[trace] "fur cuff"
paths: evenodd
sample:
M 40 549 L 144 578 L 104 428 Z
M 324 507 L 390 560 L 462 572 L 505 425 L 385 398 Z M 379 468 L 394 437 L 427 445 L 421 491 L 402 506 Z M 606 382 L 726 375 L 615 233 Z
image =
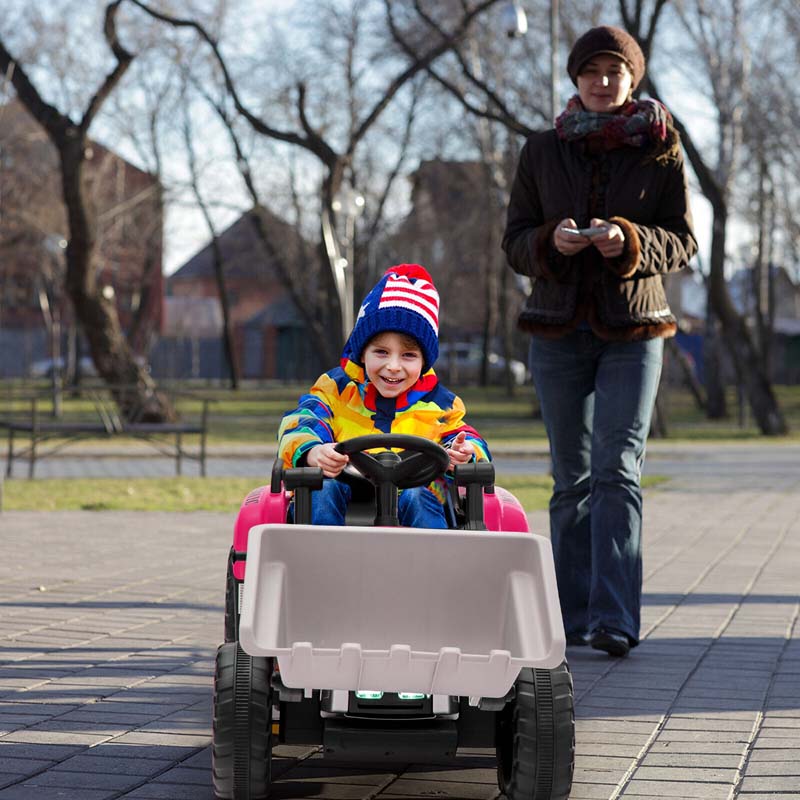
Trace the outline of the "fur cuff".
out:
M 625 237 L 625 245 L 622 254 L 615 258 L 604 260 L 605 265 L 620 278 L 628 278 L 633 276 L 639 267 L 641 252 L 641 245 L 637 230 L 633 224 L 623 217 L 611 217 L 609 221 L 620 226 Z
M 535 243 L 534 263 L 540 265 L 542 277 L 553 280 L 558 280 L 560 275 L 564 273 L 567 267 L 565 257 L 556 250 L 553 241 L 553 233 L 559 221 L 552 220 L 542 224 L 538 230 Z

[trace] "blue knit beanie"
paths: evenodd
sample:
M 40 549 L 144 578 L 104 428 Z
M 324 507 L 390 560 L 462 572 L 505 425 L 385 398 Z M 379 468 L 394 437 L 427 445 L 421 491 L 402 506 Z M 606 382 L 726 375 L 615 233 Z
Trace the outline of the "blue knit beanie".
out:
M 432 367 L 438 356 L 438 330 L 439 296 L 430 275 L 422 266 L 414 264 L 403 264 L 390 267 L 362 302 L 353 329 L 344 349 L 343 357 L 362 364 L 362 354 L 369 341 L 380 332 L 396 332 L 413 337 L 418 343 L 422 352 L 424 363 L 423 373 Z

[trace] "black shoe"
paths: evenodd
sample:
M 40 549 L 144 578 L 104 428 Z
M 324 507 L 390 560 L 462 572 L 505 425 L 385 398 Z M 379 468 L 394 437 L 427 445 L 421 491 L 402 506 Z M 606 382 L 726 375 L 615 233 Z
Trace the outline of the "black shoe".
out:
M 589 643 L 589 637 L 587 633 L 571 633 L 566 635 L 566 642 L 567 646 L 587 646 Z
M 598 628 L 589 635 L 589 643 L 592 648 L 604 651 L 613 657 L 621 658 L 627 656 L 630 650 L 630 642 L 628 638 L 625 634 L 615 632 L 602 628 Z

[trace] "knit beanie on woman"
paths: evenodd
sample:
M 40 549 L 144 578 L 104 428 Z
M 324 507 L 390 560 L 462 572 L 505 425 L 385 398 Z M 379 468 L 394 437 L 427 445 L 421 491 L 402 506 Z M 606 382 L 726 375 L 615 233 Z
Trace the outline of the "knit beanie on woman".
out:
M 361 364 L 364 349 L 373 337 L 384 332 L 395 332 L 410 336 L 419 344 L 423 357 L 425 371 L 432 367 L 438 356 L 438 331 L 439 295 L 428 272 L 418 264 L 402 264 L 390 267 L 372 290 L 366 296 L 360 308 L 351 334 L 345 346 L 343 357 Z
M 608 54 L 617 56 L 627 63 L 632 75 L 632 90 L 636 89 L 645 74 L 645 59 L 642 51 L 638 43 L 631 35 L 621 28 L 610 26 L 601 26 L 590 29 L 575 42 L 568 59 L 567 70 L 572 81 L 577 87 L 577 78 L 582 68 L 592 57 L 602 54 Z

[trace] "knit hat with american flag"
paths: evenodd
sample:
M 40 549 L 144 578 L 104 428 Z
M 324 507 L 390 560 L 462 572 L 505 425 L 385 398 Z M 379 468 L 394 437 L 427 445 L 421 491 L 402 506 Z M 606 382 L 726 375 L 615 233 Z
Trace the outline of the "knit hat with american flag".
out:
M 343 356 L 361 364 L 364 349 L 371 339 L 379 333 L 393 331 L 411 336 L 420 344 L 424 362 L 424 371 L 432 367 L 438 356 L 438 330 L 439 296 L 428 272 L 418 264 L 403 264 L 390 267 L 362 302 L 353 329 L 344 350 Z

